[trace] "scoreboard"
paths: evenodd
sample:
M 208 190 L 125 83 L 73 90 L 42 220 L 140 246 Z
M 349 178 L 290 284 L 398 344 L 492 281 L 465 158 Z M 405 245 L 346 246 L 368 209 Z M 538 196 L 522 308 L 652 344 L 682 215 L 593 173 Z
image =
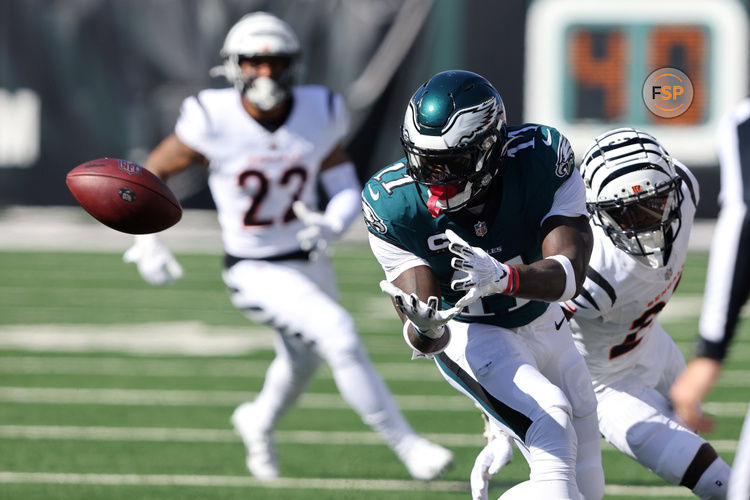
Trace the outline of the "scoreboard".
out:
M 732 0 L 631 0 L 625 1 L 583 0 L 536 0 L 531 5 L 527 17 L 524 92 L 524 121 L 545 123 L 557 127 L 570 139 L 579 161 L 594 137 L 609 129 L 621 126 L 633 126 L 654 134 L 675 157 L 691 165 L 708 165 L 716 162 L 714 139 L 718 119 L 746 94 L 748 78 L 748 30 L 747 13 L 739 2 Z M 683 113 L 672 117 L 658 116 L 647 107 L 647 96 L 672 97 L 669 86 L 663 93 L 651 89 L 649 75 L 662 68 L 677 69 L 667 74 L 678 73 L 686 75 L 692 88 L 692 99 Z

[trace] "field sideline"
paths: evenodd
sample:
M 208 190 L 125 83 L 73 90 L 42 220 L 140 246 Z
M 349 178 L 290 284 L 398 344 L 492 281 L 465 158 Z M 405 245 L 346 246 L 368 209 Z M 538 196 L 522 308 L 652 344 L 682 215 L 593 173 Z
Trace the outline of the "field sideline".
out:
M 149 287 L 121 257 L 131 238 L 95 224 L 78 209 L 9 209 L 0 214 L 0 423 L 0 498 L 119 499 L 145 498 L 398 499 L 469 499 L 468 477 L 474 457 L 481 447 L 481 420 L 470 402 L 451 389 L 426 360 L 411 361 L 387 297 L 376 286 L 382 275 L 360 234 L 352 233 L 336 247 L 334 257 L 344 305 L 352 314 L 373 360 L 415 429 L 455 451 L 457 465 L 438 481 L 428 484 L 412 481 L 396 458 L 341 400 L 327 368 L 322 369 L 298 405 L 281 421 L 278 433 L 283 478 L 275 484 L 259 483 L 245 472 L 242 446 L 227 422 L 234 406 L 258 392 L 272 355 L 269 329 L 248 323 L 230 304 L 221 281 L 216 235 L 209 213 L 189 213 L 166 239 L 174 248 L 187 273 L 181 282 L 165 288 Z M 750 393 L 750 326 L 744 321 L 722 378 L 705 408 L 719 419 L 716 431 L 709 438 L 722 456 L 731 462 Z M 691 252 L 677 295 L 660 317 L 685 354 L 691 354 L 705 277 L 707 223 L 703 249 Z M 670 486 L 605 444 L 603 456 L 607 486 L 605 498 L 675 498 L 692 496 L 683 488 Z M 493 483 L 490 499 L 527 476 L 528 469 L 519 453 Z

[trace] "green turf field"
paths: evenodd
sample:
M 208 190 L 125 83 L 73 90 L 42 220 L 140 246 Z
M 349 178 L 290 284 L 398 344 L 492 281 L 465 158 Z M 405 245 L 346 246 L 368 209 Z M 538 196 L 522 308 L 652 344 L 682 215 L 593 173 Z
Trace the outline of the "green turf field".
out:
M 475 454 L 482 448 L 482 421 L 471 403 L 448 386 L 428 360 L 411 361 L 389 300 L 377 287 L 382 274 L 366 246 L 354 243 L 338 246 L 334 257 L 344 306 L 352 313 L 371 356 L 414 428 L 455 451 L 456 467 L 430 485 L 412 481 L 397 459 L 341 400 L 327 369 L 322 370 L 301 400 L 281 422 L 277 434 L 283 478 L 274 484 L 260 484 L 245 472 L 243 447 L 230 428 L 228 419 L 235 405 L 254 396 L 262 384 L 264 371 L 272 357 L 270 330 L 249 322 L 231 306 L 220 278 L 221 260 L 218 256 L 177 255 L 187 272 L 180 283 L 160 289 L 142 282 L 134 267 L 122 263 L 120 253 L 0 253 L 0 498 L 5 499 L 234 499 L 469 499 L 468 478 Z M 721 455 L 731 462 L 750 391 L 750 324 L 744 321 L 722 379 L 706 406 L 718 419 L 717 429 L 710 437 Z M 696 330 L 706 266 L 706 254 L 691 254 L 676 297 L 661 318 L 666 327 L 689 357 Z M 691 496 L 682 488 L 672 487 L 606 445 L 603 454 L 608 498 L 663 498 Z M 490 498 L 527 477 L 528 469 L 518 452 L 513 463 L 497 476 Z

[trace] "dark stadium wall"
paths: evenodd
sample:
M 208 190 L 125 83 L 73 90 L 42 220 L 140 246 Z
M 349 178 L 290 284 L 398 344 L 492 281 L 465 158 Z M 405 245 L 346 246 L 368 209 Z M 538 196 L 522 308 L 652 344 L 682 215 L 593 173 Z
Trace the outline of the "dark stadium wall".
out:
M 352 113 L 352 131 L 346 145 L 363 178 L 403 156 L 399 142 L 399 130 L 407 101 L 416 88 L 435 72 L 455 68 L 477 71 L 495 84 L 503 97 L 511 124 L 522 121 L 526 0 L 491 1 L 397 0 L 364 1 L 340 0 L 211 1 L 201 0 L 120 1 L 116 0 L 13 0 L 0 3 L 0 207 L 12 205 L 72 205 L 76 202 L 64 185 L 66 171 L 87 160 L 108 155 L 142 163 L 151 149 L 173 129 L 181 100 L 203 88 L 227 86 L 225 81 L 208 77 L 208 69 L 220 63 L 218 53 L 228 28 L 246 12 L 265 9 L 286 19 L 299 35 L 304 49 L 301 82 L 322 83 L 345 95 Z M 205 171 L 200 166 L 169 182 L 187 209 L 212 207 L 204 181 Z M 717 171 L 711 168 L 696 170 L 704 192 L 699 217 L 716 215 Z M 35 96 L 39 110 L 35 115 L 34 98 L 26 108 L 22 96 Z M 23 130 L 35 123 L 39 139 Z

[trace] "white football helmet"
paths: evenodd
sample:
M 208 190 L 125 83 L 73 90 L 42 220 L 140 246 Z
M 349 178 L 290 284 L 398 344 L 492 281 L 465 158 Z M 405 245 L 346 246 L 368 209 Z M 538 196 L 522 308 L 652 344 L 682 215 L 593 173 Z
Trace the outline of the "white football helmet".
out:
M 660 143 L 652 135 L 630 128 L 620 128 L 605 133 L 597 137 L 584 156 L 580 169 L 586 188 L 587 207 L 595 224 L 601 226 L 615 245 L 626 252 L 638 256 L 645 256 L 652 268 L 664 265 L 668 259 L 672 244 L 681 228 L 680 207 L 683 200 L 680 175 L 676 172 L 672 159 Z
M 264 111 L 275 108 L 289 96 L 294 82 L 295 65 L 300 53 L 300 45 L 295 33 L 287 23 L 267 12 L 255 12 L 244 16 L 229 30 L 220 53 L 224 60 L 223 66 L 212 71 L 212 75 L 222 74 L 254 105 Z M 261 56 L 289 58 L 289 67 L 276 79 L 243 75 L 240 66 L 241 59 Z

